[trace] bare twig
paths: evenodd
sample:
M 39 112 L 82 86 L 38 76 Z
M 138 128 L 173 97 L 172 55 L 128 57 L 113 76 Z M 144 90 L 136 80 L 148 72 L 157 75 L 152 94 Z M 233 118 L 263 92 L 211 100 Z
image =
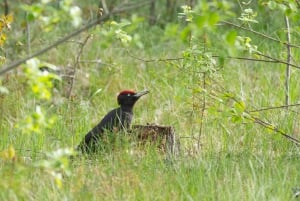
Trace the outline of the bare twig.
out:
M 300 69 L 300 66 L 298 66 L 294 64 L 289 63 L 275 58 L 268 55 L 263 54 L 258 52 L 256 52 L 257 55 L 270 59 L 274 61 L 276 61 L 276 63 L 279 63 L 288 65 L 295 68 Z
M 285 104 L 288 105 L 289 105 L 290 99 L 289 93 L 290 89 L 290 84 L 289 86 L 290 78 L 290 71 L 291 53 L 291 49 L 290 45 L 289 45 L 291 41 L 290 30 L 289 20 L 288 16 L 285 16 L 286 31 L 287 45 L 286 44 L 287 50 L 287 59 L 286 70 L 285 89 Z
M 67 97 L 69 98 L 67 99 L 70 99 L 75 80 L 76 72 L 80 62 L 80 58 L 82 54 L 84 46 L 85 46 L 88 40 L 91 36 L 92 35 L 88 35 L 82 43 L 80 43 L 80 48 L 77 56 L 76 59 L 73 69 L 74 69 L 73 71 L 73 75 L 71 81 L 70 86 Z
M 240 60 L 251 61 L 260 62 L 275 63 L 281 63 L 278 61 L 276 61 L 268 59 L 269 60 L 265 59 L 258 59 L 246 57 L 237 57 L 227 56 L 222 58 L 227 59 L 235 59 Z M 212 57 L 219 58 L 223 56 L 213 55 Z
M 260 36 L 276 42 L 278 42 L 285 45 L 289 45 L 290 47 L 299 48 L 300 48 L 300 46 L 299 45 L 291 44 L 287 43 L 289 42 L 284 42 L 269 36 L 259 32 L 255 31 L 239 25 L 237 25 L 231 22 L 225 21 L 221 21 L 221 23 L 232 26 L 236 28 L 242 29 L 253 33 Z
M 73 37 L 90 28 L 96 25 L 100 22 L 104 21 L 110 17 L 110 15 L 120 14 L 121 13 L 141 7 L 149 3 L 149 1 L 142 1 L 144 2 L 137 3 L 134 5 L 127 6 L 119 8 L 113 10 L 108 14 L 103 15 L 99 18 L 93 21 L 79 29 L 64 37 L 58 40 L 52 44 L 42 49 L 41 50 L 29 55 L 26 57 L 18 60 L 7 65 L 2 66 L 2 70 L 0 70 L 0 75 L 2 75 L 11 70 L 12 70 L 17 67 L 21 64 L 30 59 L 43 54 L 44 53 L 61 44 Z
M 128 55 L 133 58 L 137 60 L 142 61 L 146 63 L 153 62 L 164 62 L 171 61 L 182 60 L 185 59 L 181 57 L 177 58 L 165 58 L 161 59 L 163 58 L 151 59 L 144 59 L 134 55 L 127 50 Z
M 278 63 L 283 64 L 288 64 L 292 67 L 299 69 L 300 69 L 300 66 L 298 66 L 294 64 L 288 63 L 286 62 L 261 53 L 256 53 L 257 55 L 268 58 L 268 60 L 266 59 L 259 59 L 244 57 L 237 57 L 227 56 L 222 58 L 227 59 L 233 59 L 244 60 L 260 62 Z M 144 59 L 134 55 L 128 51 L 127 50 L 128 55 L 133 58 L 147 63 L 154 62 L 164 62 L 181 60 L 185 59 L 183 57 L 173 58 L 164 58 L 148 59 Z M 215 58 L 219 58 L 222 56 L 215 55 L 211 56 Z
M 300 103 L 296 104 L 287 105 L 277 106 L 262 108 L 249 111 L 250 112 L 256 112 L 265 111 L 277 109 L 281 109 L 285 108 L 294 107 L 300 106 Z

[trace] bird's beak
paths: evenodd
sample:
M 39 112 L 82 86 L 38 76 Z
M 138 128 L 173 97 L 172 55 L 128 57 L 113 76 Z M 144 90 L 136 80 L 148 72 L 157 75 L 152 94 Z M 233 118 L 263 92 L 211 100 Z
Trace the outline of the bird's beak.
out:
M 138 98 L 144 95 L 149 93 L 149 90 L 144 90 L 140 92 L 137 92 L 135 95 L 134 93 L 134 97 Z

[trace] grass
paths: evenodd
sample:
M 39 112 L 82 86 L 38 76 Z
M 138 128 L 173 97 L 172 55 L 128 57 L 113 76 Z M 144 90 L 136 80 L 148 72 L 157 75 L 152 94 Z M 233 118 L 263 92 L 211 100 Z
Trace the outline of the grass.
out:
M 26 85 L 22 72 L 9 73 L 1 81 L 9 90 L 10 94 L 0 96 L 1 119 L 0 130 L 1 137 L 0 144 L 1 150 L 6 150 L 11 143 L 16 151 L 16 160 L 0 160 L 0 200 L 221 200 L 293 200 L 293 189 L 299 187 L 300 173 L 299 148 L 279 135 L 251 122 L 232 122 L 229 113 L 233 103 L 229 101 L 220 102 L 207 96 L 207 109 L 201 119 L 202 94 L 198 90 L 201 85 L 201 76 L 183 68 L 183 61 L 167 62 L 147 62 L 133 58 L 127 52 L 145 60 L 154 58 L 178 58 L 187 46 L 175 37 L 169 40 L 162 29 L 153 26 L 147 32 L 143 26 L 131 32 L 139 34 L 145 46 L 140 49 L 134 45 L 125 48 L 117 41 L 113 41 L 110 37 L 107 41 L 95 30 L 91 31 L 95 34 L 86 45 L 81 60 L 102 59 L 102 64 L 81 62 L 77 71 L 71 100 L 63 96 L 69 86 L 65 82 L 54 95 L 51 103 L 42 102 L 33 98 Z M 53 158 L 44 154 L 66 147 L 75 147 L 81 140 L 86 132 L 90 129 L 111 109 L 117 106 L 116 93 L 125 88 L 140 90 L 147 88 L 152 92 L 136 103 L 134 124 L 154 123 L 164 125 L 171 125 L 175 127 L 177 135 L 181 137 L 181 154 L 172 160 L 158 153 L 151 147 L 146 147 L 144 151 L 137 150 L 129 144 L 119 146 L 116 150 L 90 157 L 77 157 L 71 161 L 67 158 Z M 266 63 L 258 63 L 235 60 L 226 60 L 223 69 L 219 71 L 213 81 L 217 82 L 245 103 L 247 110 L 276 105 L 282 105 L 284 101 L 284 66 Z M 16 126 L 28 114 L 34 111 L 37 104 L 44 106 L 47 116 L 56 115 L 56 123 L 49 128 L 44 130 L 42 134 L 24 135 Z M 299 138 L 298 108 L 292 110 L 273 110 L 259 113 L 258 117 L 272 123 L 287 132 Z M 74 64 L 78 48 L 77 43 L 67 43 L 39 58 L 67 69 Z M 293 69 L 291 84 L 291 99 L 294 104 L 299 101 L 299 72 Z M 265 51 L 272 47 L 274 55 L 279 55 L 283 50 L 279 47 L 264 43 L 255 37 L 253 41 L 259 41 L 259 49 Z M 192 138 L 198 138 L 201 122 L 203 126 L 200 140 L 201 146 L 198 151 L 195 147 L 198 142 Z M 212 94 L 220 89 L 213 83 L 206 89 Z M 84 39 L 86 32 L 74 40 Z M 55 177 L 54 173 L 61 173 L 62 177 Z

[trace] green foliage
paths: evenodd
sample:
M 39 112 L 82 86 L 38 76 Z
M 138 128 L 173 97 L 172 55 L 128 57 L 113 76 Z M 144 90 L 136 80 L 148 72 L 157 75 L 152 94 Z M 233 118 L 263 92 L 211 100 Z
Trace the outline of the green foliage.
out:
M 53 88 L 53 82 L 56 81 L 60 81 L 60 77 L 56 75 L 53 73 L 48 72 L 47 70 L 43 70 L 40 68 L 45 67 L 46 67 L 50 69 L 54 69 L 57 68 L 53 65 L 48 63 L 42 62 L 35 58 L 27 61 L 25 66 L 24 67 L 24 72 L 26 76 L 28 79 L 28 84 L 34 97 L 35 97 L 41 100 L 45 99 L 46 100 L 50 100 L 51 98 L 51 91 Z
M 259 48 L 255 45 L 252 45 L 251 42 L 251 38 L 247 37 L 248 36 L 244 37 L 242 36 L 238 36 L 236 37 L 236 41 L 235 45 L 237 49 L 247 52 L 250 54 L 256 53 L 260 52 L 256 49 Z
M 70 21 L 74 27 L 76 27 L 80 26 L 82 21 L 81 14 L 81 9 L 77 6 L 73 6 L 73 0 L 65 0 L 59 1 L 59 4 L 55 3 L 51 0 L 43 0 L 40 2 L 34 3 L 30 5 L 22 4 L 21 7 L 27 14 L 27 20 L 29 23 L 33 22 L 40 23 L 43 31 L 47 31 L 48 32 L 52 30 L 58 24 L 64 22 L 68 22 Z
M 242 13 L 241 12 L 241 16 L 238 19 L 242 21 L 244 23 L 258 23 L 257 19 L 256 21 L 255 19 L 257 15 L 257 13 L 255 12 L 253 12 L 253 10 L 249 8 L 248 9 L 244 9 Z
M 36 106 L 35 112 L 32 113 L 25 116 L 23 120 L 21 120 L 20 124 L 17 125 L 17 127 L 21 129 L 23 134 L 44 134 L 44 129 L 47 128 L 52 128 L 54 124 L 56 119 L 55 116 L 50 117 L 46 115 L 46 112 L 42 110 L 41 106 Z
M 65 176 L 69 176 L 71 175 L 70 162 L 69 158 L 75 154 L 73 150 L 71 149 L 58 149 L 58 150 L 48 153 L 47 154 L 48 159 L 41 160 L 35 163 L 34 167 L 40 168 L 54 179 L 56 184 L 58 188 L 62 188 L 63 186 L 63 177 Z
M 259 111 L 260 108 L 282 104 L 285 91 L 283 87 L 285 69 L 277 63 L 263 63 L 240 59 L 246 53 L 248 58 L 257 53 L 264 53 L 284 60 L 286 47 L 248 31 L 255 31 L 285 41 L 283 16 L 288 15 L 291 20 L 292 39 L 296 41 L 298 34 L 297 10 L 292 9 L 294 1 L 254 1 L 235 3 L 231 1 L 199 1 L 196 5 L 178 8 L 180 20 L 160 26 L 148 26 L 146 8 L 116 17 L 79 36 L 92 35 L 78 61 L 73 61 L 78 55 L 78 42 L 83 40 L 76 38 L 52 50 L 38 59 L 29 60 L 22 71 L 12 72 L 1 77 L 3 91 L 0 95 L 1 121 L 0 160 L 0 199 L 5 200 L 211 200 L 292 200 L 294 194 L 292 190 L 299 185 L 299 148 L 276 133 L 281 132 L 297 137 L 299 132 L 299 111 L 298 107 Z M 73 157 L 73 150 L 65 147 L 75 147 L 82 139 L 85 133 L 98 123 L 101 118 L 109 109 L 117 106 L 115 98 L 118 91 L 125 88 L 136 89 L 148 88 L 151 92 L 148 96 L 136 103 L 134 124 L 154 123 L 173 126 L 181 142 L 181 155 L 168 160 L 153 147 L 136 147 L 135 142 L 128 142 L 122 138 L 108 138 L 112 145 L 107 152 L 85 158 L 80 156 Z M 44 0 L 31 4 L 32 24 L 43 25 L 42 18 L 50 14 L 51 9 L 67 14 L 76 2 L 65 1 L 67 9 L 55 1 Z M 55 32 L 48 32 L 47 36 L 55 38 L 70 29 L 60 14 L 49 15 L 57 27 Z M 299 73 L 296 69 L 292 71 L 291 88 L 291 100 L 296 104 L 299 100 Z M 89 3 L 77 0 L 82 3 L 82 16 L 90 16 L 93 11 Z M 35 40 L 45 42 L 45 33 L 33 28 L 32 35 Z M 43 67 L 54 68 L 61 65 L 63 78 L 42 69 Z M 73 81 L 72 96 L 68 99 L 62 95 L 69 91 L 69 81 Z M 63 87 L 57 88 L 60 92 L 53 93 L 55 82 L 62 82 Z M 294 61 L 298 63 L 299 50 L 293 49 Z M 223 21 L 231 22 L 237 26 L 230 26 Z M 31 43 L 32 48 L 39 48 L 36 43 Z M 23 35 L 17 28 L 13 33 Z M 285 8 L 291 8 L 292 13 L 286 12 Z M 161 2 L 156 1 L 158 6 L 163 7 Z M 46 5 L 40 9 L 36 4 Z M 22 15 L 16 22 L 24 20 Z M 279 18 L 271 22 L 275 15 Z M 78 62 L 75 73 L 73 67 Z M 60 21 L 54 20 L 59 15 Z M 11 61 L 16 57 L 8 57 Z M 236 55 L 239 59 L 232 59 Z

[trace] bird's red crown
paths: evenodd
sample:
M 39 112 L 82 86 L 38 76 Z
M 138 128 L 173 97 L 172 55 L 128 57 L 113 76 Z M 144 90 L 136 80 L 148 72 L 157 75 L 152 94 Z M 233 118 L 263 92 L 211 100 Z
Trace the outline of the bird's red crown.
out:
M 137 93 L 136 92 L 132 90 L 124 90 L 120 92 L 119 95 L 124 95 L 129 94 L 133 95 Z

